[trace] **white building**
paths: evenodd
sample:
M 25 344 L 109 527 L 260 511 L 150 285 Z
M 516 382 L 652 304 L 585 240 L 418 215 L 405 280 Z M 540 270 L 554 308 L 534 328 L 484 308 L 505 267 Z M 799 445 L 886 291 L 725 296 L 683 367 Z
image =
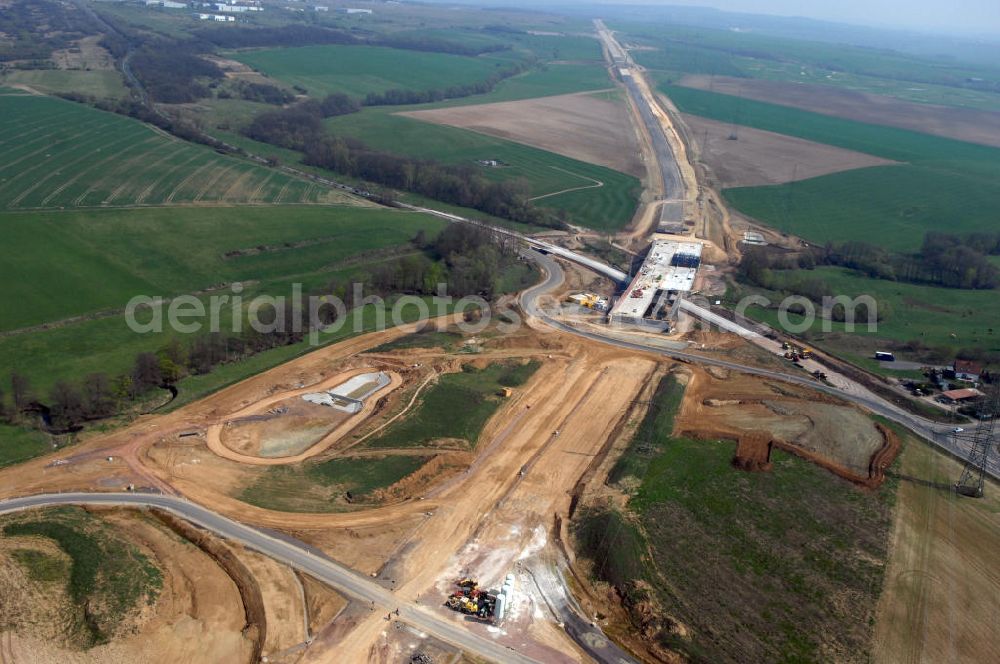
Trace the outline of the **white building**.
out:
M 357 14 L 372 15 L 374 10 L 362 8 L 354 8 L 346 7 L 338 10 L 338 12 L 348 14 Z

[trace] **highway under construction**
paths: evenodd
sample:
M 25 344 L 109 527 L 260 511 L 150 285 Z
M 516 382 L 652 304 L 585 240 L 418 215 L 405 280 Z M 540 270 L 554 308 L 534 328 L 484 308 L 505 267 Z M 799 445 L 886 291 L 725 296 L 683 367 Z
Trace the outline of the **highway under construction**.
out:
M 628 664 L 637 661 L 603 633 L 600 620 L 574 599 L 568 519 L 579 483 L 608 454 L 646 387 L 674 361 L 749 376 L 775 386 L 811 391 L 881 416 L 920 435 L 956 458 L 969 459 L 970 451 L 950 426 L 918 416 L 841 374 L 817 364 L 808 349 L 781 343 L 682 298 L 694 285 L 705 247 L 695 238 L 657 238 L 634 276 L 578 251 L 448 212 L 407 205 L 451 222 L 474 224 L 523 241 L 523 254 L 544 277 L 517 296 L 517 305 L 528 320 L 526 329 L 494 338 L 477 351 L 391 347 L 428 330 L 414 325 L 359 336 L 321 348 L 167 414 L 146 416 L 118 430 L 93 435 L 66 457 L 42 459 L 0 471 L 0 515 L 68 504 L 162 510 L 268 557 L 344 595 L 346 607 L 319 634 L 298 646 L 302 661 L 366 661 L 409 656 L 414 643 L 440 642 L 477 660 L 526 663 L 588 661 Z M 396 421 L 404 422 L 443 374 L 474 375 L 494 361 L 538 363 L 538 374 L 517 390 L 504 389 L 496 411 L 468 449 L 448 449 L 449 440 L 421 453 L 456 465 L 448 471 L 395 484 L 382 504 L 354 509 L 284 511 L 247 502 L 247 487 L 296 476 L 287 466 L 337 453 L 353 453 L 352 459 L 395 458 L 413 451 L 396 448 L 357 450 L 361 442 Z M 622 337 L 606 328 L 580 326 L 548 303 L 565 290 L 567 261 L 625 288 L 609 314 L 614 322 L 653 320 L 670 309 L 681 310 L 740 338 L 738 342 L 796 362 L 757 363 L 662 345 L 645 333 Z M 626 52 L 602 22 L 595 21 L 597 31 L 655 150 L 661 222 L 682 222 L 694 186 L 685 177 L 665 124 L 670 122 Z M 237 425 L 276 416 L 290 402 L 354 418 L 295 454 L 266 458 L 226 448 L 227 437 Z M 986 476 L 1000 478 L 1000 469 L 981 436 L 971 436 Z M 590 293 L 579 302 L 603 313 L 607 300 Z M 432 322 L 443 333 L 462 318 L 460 313 Z M 129 490 L 108 491 L 115 481 Z

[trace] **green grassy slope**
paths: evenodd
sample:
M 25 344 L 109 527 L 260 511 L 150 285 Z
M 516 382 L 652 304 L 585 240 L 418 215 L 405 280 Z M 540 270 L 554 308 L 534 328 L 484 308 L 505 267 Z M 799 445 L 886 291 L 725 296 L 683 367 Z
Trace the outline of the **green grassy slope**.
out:
M 862 491 L 817 466 L 775 449 L 771 457 L 773 469 L 751 474 L 733 467 L 734 443 L 673 437 L 673 416 L 684 389 L 669 375 L 659 384 L 650 409 L 608 481 L 634 492 L 625 512 L 605 507 L 586 507 L 574 520 L 574 532 L 583 550 L 594 562 L 594 572 L 619 590 L 636 624 L 628 629 L 646 631 L 659 645 L 685 653 L 694 662 L 828 662 L 831 653 L 848 652 L 862 660 L 870 647 L 870 632 L 886 559 L 894 486 L 889 484 L 874 492 Z M 685 637 L 671 629 L 674 619 L 684 626 Z
M 1000 302 L 995 291 L 945 289 L 921 285 L 870 279 L 844 268 L 823 267 L 807 272 L 773 272 L 780 287 L 788 279 L 821 279 L 828 284 L 831 293 L 848 295 L 854 297 L 864 294 L 871 295 L 879 303 L 883 316 L 876 331 L 869 332 L 863 324 L 856 325 L 853 332 L 847 333 L 843 323 L 829 322 L 831 333 L 822 333 L 822 323 L 818 319 L 810 336 L 817 343 L 839 351 L 851 359 L 861 363 L 870 358 L 881 340 L 906 341 L 916 340 L 929 347 L 956 349 L 966 347 L 979 347 L 992 352 L 1000 352 Z M 751 307 L 746 314 L 778 326 L 777 311 Z M 801 318 L 790 314 L 792 323 L 799 323 Z M 771 300 L 780 303 L 780 296 Z
M 422 396 L 420 403 L 414 411 L 365 444 L 373 448 L 388 448 L 422 446 L 436 439 L 462 439 L 471 447 L 475 447 L 482 428 L 503 402 L 498 393 L 502 386 L 516 386 L 524 383 L 538 368 L 535 362 L 523 365 L 493 364 L 481 371 L 466 365 L 461 372 L 442 375 Z
M 345 201 L 347 197 L 319 186 L 239 159 L 222 156 L 207 147 L 180 141 L 137 121 L 56 98 L 19 95 L 0 95 L 0 115 L 6 120 L 0 130 L 0 208 L 17 209 L 178 204 L 305 203 Z
M 471 57 L 439 53 L 421 52 L 373 46 L 320 45 L 288 48 L 242 51 L 229 54 L 234 58 L 282 82 L 303 87 L 313 96 L 321 96 L 334 92 L 340 92 L 359 97 L 392 89 L 423 90 L 477 82 L 486 78 L 504 65 L 501 61 L 487 57 Z
M 998 149 L 882 126 L 861 123 L 732 96 L 667 85 L 664 90 L 683 112 L 776 132 L 901 161 L 901 165 L 854 170 L 778 186 L 729 189 L 725 197 L 740 210 L 778 228 L 817 242 L 855 239 L 881 244 L 891 249 L 910 250 L 918 248 L 925 231 L 945 229 L 960 233 L 994 229 L 1000 209 L 1000 153 Z
M 541 206 L 567 210 L 573 223 L 601 230 L 615 230 L 627 224 L 634 212 L 639 185 L 637 178 L 603 167 L 589 164 L 531 147 L 463 129 L 427 123 L 396 115 L 385 109 L 368 109 L 360 113 L 329 119 L 326 124 L 334 134 L 358 138 L 372 147 L 400 154 L 437 160 L 447 163 L 476 165 L 477 160 L 496 159 L 507 165 L 499 168 L 477 167 L 484 176 L 499 179 L 523 178 L 528 184 L 534 197 L 592 184 L 595 179 L 604 183 L 603 187 L 549 196 L 536 202 Z
M 346 493 L 350 491 L 352 501 L 367 502 L 375 491 L 386 488 L 421 468 L 430 457 L 419 455 L 390 455 L 381 457 L 338 458 L 318 463 L 310 462 L 296 466 L 281 466 L 271 467 L 237 495 L 239 499 L 262 508 L 293 512 L 332 512 L 345 510 L 349 507 L 344 501 Z
M 232 281 L 273 279 L 280 276 L 316 270 L 366 250 L 406 243 L 420 228 L 433 234 L 444 222 L 419 215 L 374 208 L 332 207 L 255 207 L 247 208 L 170 208 L 10 213 L 0 217 L 7 258 L 0 265 L 0 279 L 7 285 L 0 293 L 0 330 L 7 330 L 105 309 L 122 308 L 130 297 L 139 294 L 170 296 Z M 248 255 L 226 255 L 249 250 Z

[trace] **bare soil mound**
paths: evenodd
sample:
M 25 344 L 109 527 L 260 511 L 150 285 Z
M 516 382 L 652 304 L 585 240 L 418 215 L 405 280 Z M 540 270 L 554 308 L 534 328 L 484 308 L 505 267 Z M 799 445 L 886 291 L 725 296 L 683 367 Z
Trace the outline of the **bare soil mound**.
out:
M 884 470 L 898 454 L 899 444 L 892 432 L 874 422 L 859 409 L 826 396 L 777 385 L 755 377 L 736 375 L 726 378 L 716 377 L 701 369 L 695 369 L 685 395 L 684 405 L 677 419 L 677 431 L 700 438 L 727 438 L 739 441 L 733 464 L 748 470 L 767 470 L 771 447 L 777 447 L 807 459 L 845 478 L 860 484 L 876 486 L 882 483 Z
M 145 662 L 249 662 L 253 643 L 243 633 L 245 619 L 240 594 L 230 577 L 210 557 L 143 512 L 118 510 L 102 510 L 93 513 L 109 532 L 125 539 L 162 571 L 162 586 L 155 602 L 127 615 L 109 642 L 83 650 L 71 627 L 75 622 L 70 582 L 71 558 L 49 538 L 3 538 L 0 542 L 0 597 L 18 597 L 18 602 L 2 602 L 4 618 L 0 638 L 0 660 L 27 664 L 57 662 L 66 664 L 140 661 Z M 27 550 L 36 552 L 29 563 L 24 565 Z M 16 615 L 5 615 L 9 609 Z
M 347 420 L 351 415 L 336 409 L 306 402 L 300 397 L 293 397 L 278 403 L 264 414 L 231 421 L 220 431 L 220 438 L 227 447 L 243 454 L 270 458 L 291 456 L 301 453 L 317 442 L 324 434 Z
M 895 164 L 896 162 L 853 151 L 767 131 L 741 126 L 734 130 L 732 125 L 685 113 L 682 118 L 689 128 L 692 141 L 696 144 L 700 160 L 710 168 L 723 188 L 777 184 L 811 178 L 852 169 Z

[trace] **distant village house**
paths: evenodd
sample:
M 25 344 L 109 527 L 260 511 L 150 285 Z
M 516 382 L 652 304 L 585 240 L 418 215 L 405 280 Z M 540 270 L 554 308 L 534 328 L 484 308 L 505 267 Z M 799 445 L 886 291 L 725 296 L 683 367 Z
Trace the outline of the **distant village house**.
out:
M 955 379 L 964 382 L 978 383 L 983 372 L 983 364 L 969 360 L 955 360 L 952 369 L 955 375 Z

